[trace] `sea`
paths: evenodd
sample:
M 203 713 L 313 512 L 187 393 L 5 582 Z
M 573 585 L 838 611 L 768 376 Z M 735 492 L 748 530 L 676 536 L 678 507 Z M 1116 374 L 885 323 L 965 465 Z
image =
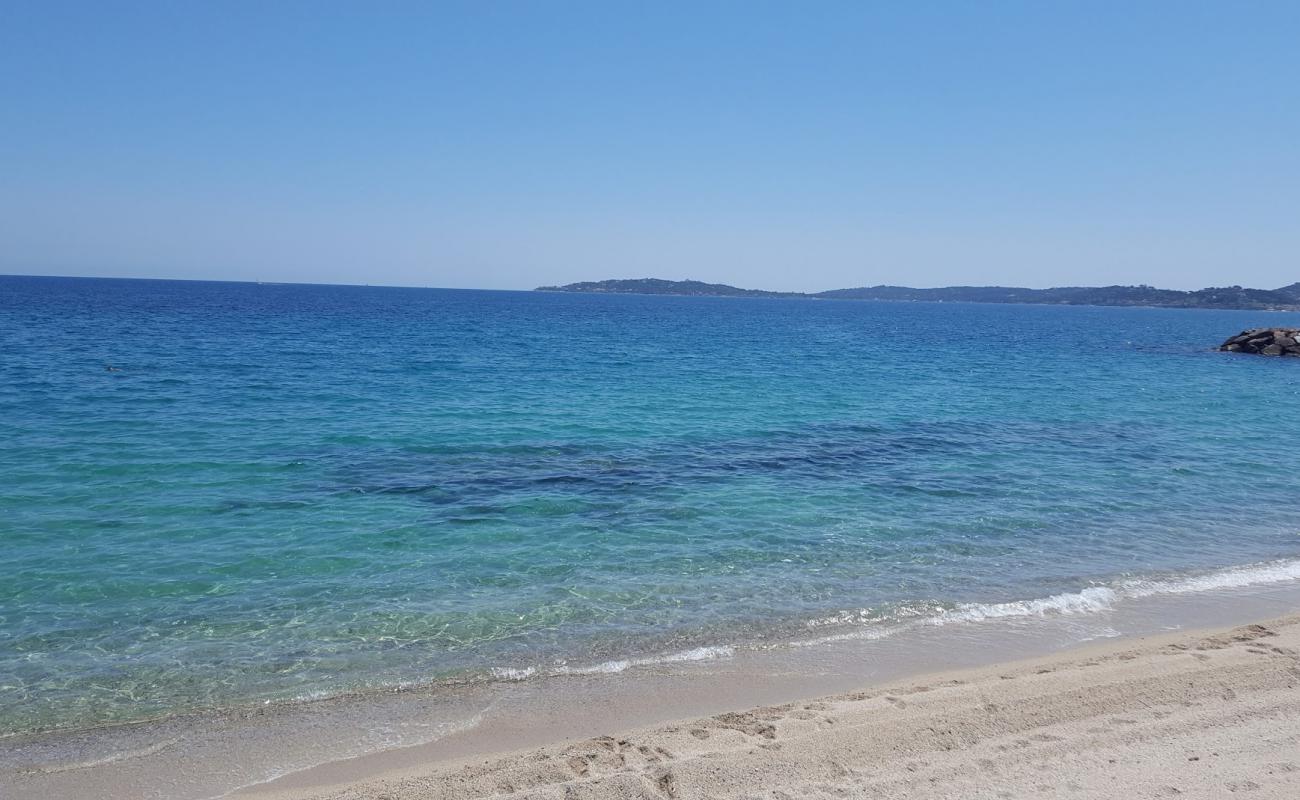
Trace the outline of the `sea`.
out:
M 0 739 L 424 686 L 542 681 L 554 676 L 633 672 L 647 665 L 732 658 L 738 653 L 881 635 L 902 625 L 975 625 L 992 618 L 1082 618 L 1146 598 L 1300 580 L 1300 361 L 1216 353 L 1216 344 L 1247 327 L 1300 324 L 1300 315 L 1246 311 L 625 295 L 0 276 Z

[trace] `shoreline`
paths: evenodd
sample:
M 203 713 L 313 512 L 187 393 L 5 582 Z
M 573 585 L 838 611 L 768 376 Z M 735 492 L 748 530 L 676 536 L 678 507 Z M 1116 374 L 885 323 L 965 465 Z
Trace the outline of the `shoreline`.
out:
M 376 800 L 380 798 L 573 797 L 715 798 L 730 797 L 1022 797 L 1064 789 L 1085 797 L 1156 796 L 1218 797 L 1244 790 L 1263 798 L 1295 797 L 1300 790 L 1300 613 L 1260 623 L 1084 645 L 1060 654 L 964 670 L 932 672 L 901 683 L 643 727 L 501 753 L 460 755 L 337 780 L 340 772 L 306 773 L 235 793 L 250 800 Z
M 316 701 L 299 705 L 205 715 L 144 724 L 0 742 L 0 794 L 12 790 L 16 796 L 205 798 L 231 796 L 310 797 L 323 786 L 362 783 L 393 774 L 413 774 L 456 759 L 481 758 L 506 751 L 525 751 L 685 719 L 863 691 L 863 687 L 906 685 L 921 675 L 997 669 L 1026 660 L 1063 658 L 1087 650 L 1125 648 L 1155 637 L 1186 636 L 1185 631 L 1225 628 L 1300 613 L 1300 579 L 1259 585 L 1225 586 L 1183 594 L 1147 594 L 1082 610 L 1072 602 L 1011 616 L 981 615 L 945 625 L 920 625 L 886 636 L 830 638 L 810 646 L 741 651 L 714 660 L 648 662 L 620 672 L 592 672 Z
M 183 707 L 137 718 L 113 719 L 79 725 L 0 732 L 0 741 L 78 735 L 205 718 L 216 715 L 244 716 L 331 703 L 360 703 L 390 695 L 469 690 L 512 682 L 615 674 L 642 669 L 729 659 L 755 651 L 814 648 L 839 642 L 883 640 L 912 633 L 919 629 L 1040 617 L 1083 618 L 1090 614 L 1112 612 L 1117 605 L 1159 597 L 1175 597 L 1215 591 L 1267 591 L 1269 587 L 1295 582 L 1300 587 L 1300 557 L 1288 556 L 1257 562 L 1195 570 L 1123 575 L 1105 579 L 1092 579 L 1083 584 L 1039 597 L 980 602 L 910 603 L 836 611 L 799 620 L 785 620 L 764 635 L 750 631 L 742 636 L 681 643 L 676 649 L 643 648 L 588 658 L 560 658 L 488 663 L 475 670 L 464 669 L 448 675 L 333 690 L 311 690 L 299 696 L 249 700 L 222 705 Z

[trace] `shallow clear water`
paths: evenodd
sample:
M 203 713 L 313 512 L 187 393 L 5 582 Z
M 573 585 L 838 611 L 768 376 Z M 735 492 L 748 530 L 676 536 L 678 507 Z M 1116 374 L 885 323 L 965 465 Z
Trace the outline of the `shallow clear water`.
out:
M 94 724 L 176 711 L 450 678 L 519 674 L 724 645 L 753 646 L 925 615 L 969 613 L 969 607 L 1130 585 L 1124 575 L 1175 581 L 1180 574 L 1300 555 L 1299 362 L 1218 354 L 1212 346 L 1246 326 L 1300 323 L 1300 315 L 1216 311 L 625 296 L 0 277 L 0 732 Z

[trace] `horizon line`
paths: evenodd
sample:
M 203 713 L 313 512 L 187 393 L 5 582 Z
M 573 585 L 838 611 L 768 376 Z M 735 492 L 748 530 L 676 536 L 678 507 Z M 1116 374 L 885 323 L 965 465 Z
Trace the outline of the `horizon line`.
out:
M 1256 288 L 1237 284 L 1201 287 L 1197 289 L 1170 289 L 1144 283 L 1122 284 L 1066 284 L 1043 286 L 968 283 L 937 286 L 919 286 L 885 283 L 865 284 L 809 291 L 755 289 L 693 278 L 672 279 L 647 276 L 638 278 L 608 278 L 573 281 L 562 284 L 549 284 L 517 289 L 442 286 L 388 283 L 364 283 L 242 279 L 157 277 L 112 275 L 36 274 L 0 272 L 0 278 L 19 278 L 182 282 L 197 283 L 216 283 L 262 285 L 329 286 L 364 288 L 390 288 L 462 291 L 521 292 L 528 293 L 550 288 L 558 289 L 575 284 L 638 280 L 661 280 L 669 282 L 696 282 L 743 290 L 812 297 L 829 292 L 851 289 L 884 287 L 923 290 L 963 288 L 995 288 L 1041 290 L 1072 288 L 1095 289 L 1117 287 L 1147 287 L 1163 291 L 1193 292 L 1216 288 Z M 1273 291 L 1280 287 L 1259 291 Z

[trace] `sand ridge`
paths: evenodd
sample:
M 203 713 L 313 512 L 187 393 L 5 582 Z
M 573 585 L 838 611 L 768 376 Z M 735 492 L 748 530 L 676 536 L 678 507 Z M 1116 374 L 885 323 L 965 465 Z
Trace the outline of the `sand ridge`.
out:
M 433 764 L 344 786 L 249 793 L 270 800 L 445 800 L 494 797 L 579 800 L 586 798 L 717 798 L 839 798 L 1220 797 L 1300 798 L 1300 615 L 1214 633 L 1125 641 L 1075 654 L 958 673 L 926 681 L 720 715 L 507 754 Z

